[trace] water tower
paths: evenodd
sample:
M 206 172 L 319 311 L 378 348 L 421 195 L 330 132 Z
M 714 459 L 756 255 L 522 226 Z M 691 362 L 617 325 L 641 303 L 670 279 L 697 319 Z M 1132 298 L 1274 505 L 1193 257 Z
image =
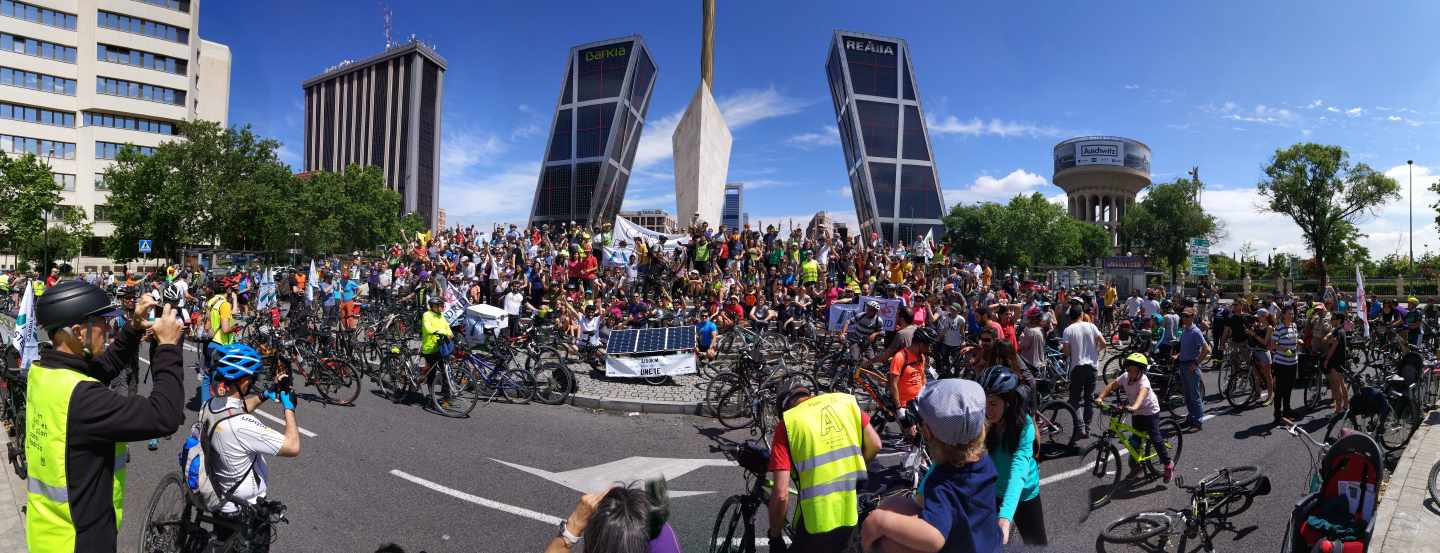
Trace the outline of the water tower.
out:
M 1068 194 L 1068 212 L 1076 219 L 1101 225 L 1109 231 L 1112 249 L 1119 255 L 1119 223 L 1138 193 L 1151 184 L 1150 166 L 1151 150 L 1146 144 L 1133 139 L 1114 136 L 1088 136 L 1068 139 L 1054 146 L 1054 172 L 1052 181 Z

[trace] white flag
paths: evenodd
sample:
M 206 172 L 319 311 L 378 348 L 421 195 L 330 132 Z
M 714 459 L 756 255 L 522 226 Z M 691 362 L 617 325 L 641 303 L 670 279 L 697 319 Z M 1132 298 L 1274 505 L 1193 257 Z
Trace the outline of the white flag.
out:
M 318 284 L 318 277 L 314 260 L 312 259 L 310 263 L 305 292 L 307 302 L 314 302 L 314 289 Z
M 1364 335 L 1367 339 L 1370 335 L 1370 330 L 1368 322 L 1368 307 L 1366 301 L 1366 293 L 1359 265 L 1356 265 L 1356 276 L 1357 286 L 1355 303 L 1363 325 Z
M 24 295 L 16 317 L 16 323 L 15 346 L 20 355 L 20 367 L 28 370 L 29 364 L 39 359 L 39 344 L 36 326 L 34 307 L 35 298 L 33 285 L 26 285 Z

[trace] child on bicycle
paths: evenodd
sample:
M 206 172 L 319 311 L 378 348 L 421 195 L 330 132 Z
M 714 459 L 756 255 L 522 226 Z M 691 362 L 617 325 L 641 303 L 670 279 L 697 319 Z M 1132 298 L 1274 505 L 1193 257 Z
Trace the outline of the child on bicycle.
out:
M 1160 406 L 1146 374 L 1149 364 L 1147 356 L 1140 353 L 1132 353 L 1121 362 L 1126 374 L 1108 384 L 1094 401 L 1103 407 L 1105 398 L 1110 396 L 1117 386 L 1123 386 L 1125 398 L 1130 398 L 1130 404 L 1121 407 L 1126 411 L 1131 412 L 1131 425 L 1148 435 L 1151 445 L 1155 449 L 1164 468 L 1163 479 L 1165 483 L 1169 483 L 1173 475 L 1174 467 L 1168 451 L 1163 443 L 1164 437 L 1159 425 L 1159 414 Z M 1138 462 L 1132 458 L 1129 461 L 1132 471 L 1139 467 Z M 1140 446 L 1132 442 L 1132 447 Z

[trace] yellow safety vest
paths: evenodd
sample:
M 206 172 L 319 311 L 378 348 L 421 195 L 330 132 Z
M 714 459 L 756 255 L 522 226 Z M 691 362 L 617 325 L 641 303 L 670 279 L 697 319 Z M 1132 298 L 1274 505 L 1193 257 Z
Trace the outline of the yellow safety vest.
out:
M 861 412 L 854 396 L 842 393 L 830 393 L 811 398 L 785 412 L 783 417 L 796 480 L 799 484 L 800 509 L 805 530 L 812 535 L 858 524 L 857 499 L 857 484 L 866 477 L 866 465 L 863 457 Z
M 224 296 L 218 295 L 209 300 L 207 306 L 208 319 L 212 337 L 211 340 L 216 343 L 222 345 L 229 345 L 235 343 L 235 337 L 233 332 L 222 332 L 221 307 L 229 303 Z
M 803 277 L 802 278 L 803 283 L 807 284 L 816 282 L 818 279 L 818 263 L 815 259 L 810 259 L 801 264 L 802 273 Z
M 81 382 L 98 382 L 98 380 L 73 370 L 48 368 L 32 363 L 27 377 L 26 455 L 28 462 L 28 486 L 26 513 L 26 534 L 28 550 L 50 552 L 75 551 L 76 531 L 70 509 L 66 465 L 67 454 L 68 414 L 73 389 Z M 124 442 L 116 442 L 112 488 L 112 499 L 117 533 L 121 525 L 128 449 Z
M 32 287 L 34 290 L 34 295 L 37 297 L 42 296 L 45 291 L 46 287 L 43 280 L 37 279 L 32 281 Z

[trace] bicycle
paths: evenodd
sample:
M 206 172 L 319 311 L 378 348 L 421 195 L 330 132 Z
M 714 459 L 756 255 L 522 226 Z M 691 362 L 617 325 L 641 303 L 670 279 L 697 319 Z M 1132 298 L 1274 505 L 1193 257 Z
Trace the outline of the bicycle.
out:
M 1080 467 L 1100 482 L 1102 494 L 1090 502 L 1090 510 L 1105 506 L 1119 488 L 1122 476 L 1121 455 L 1128 455 L 1132 464 L 1138 464 L 1148 478 L 1153 479 L 1159 476 L 1152 462 L 1159 459 L 1159 451 L 1153 449 L 1148 434 L 1122 422 L 1119 417 L 1127 412 L 1112 405 L 1100 403 L 1098 409 L 1109 417 L 1108 427 L 1099 437 L 1082 451 Z M 1172 463 L 1178 463 L 1183 445 L 1183 436 L 1177 423 L 1169 418 L 1158 423 L 1165 436 L 1161 443 L 1167 449 Z M 1115 445 L 1116 439 L 1124 446 L 1125 452 L 1121 452 Z
M 221 551 L 227 553 L 243 553 L 266 551 L 275 540 L 275 525 L 289 522 L 286 516 L 286 507 L 283 503 L 262 497 L 253 504 L 240 502 L 238 514 L 231 516 L 219 515 L 208 510 L 201 499 L 183 483 L 179 474 L 173 473 L 165 475 L 150 498 L 144 523 L 136 544 L 136 550 L 145 553 L 192 553 L 206 551 Z M 218 541 L 218 535 L 229 535 L 222 541 Z
M 1202 543 L 1202 551 L 1214 553 L 1213 537 L 1220 530 L 1234 529 L 1228 519 L 1248 509 L 1253 503 L 1254 497 L 1266 495 L 1272 490 L 1269 480 L 1256 466 L 1241 466 L 1222 469 L 1201 479 L 1196 485 L 1185 485 L 1183 476 L 1176 478 L 1176 486 L 1189 493 L 1191 498 L 1189 507 L 1181 509 L 1168 508 L 1163 511 L 1134 513 L 1110 524 L 1101 533 L 1097 541 L 1097 550 L 1105 552 L 1105 544 L 1130 544 L 1146 551 L 1168 551 L 1170 544 L 1178 539 L 1177 553 L 1189 553 L 1189 540 L 1199 538 Z
M 480 356 L 465 345 L 457 344 L 453 360 L 464 365 L 468 373 L 474 375 L 473 388 L 490 403 L 498 395 L 502 395 L 511 403 L 528 403 L 534 395 L 535 385 L 533 374 L 522 369 L 508 369 L 508 358 L 493 351 L 490 358 Z M 474 405 L 459 404 L 467 414 Z M 459 398 L 462 402 L 466 399 L 462 393 Z
M 723 446 L 721 450 L 728 457 L 738 462 L 745 471 L 744 479 L 748 489 L 746 493 L 729 496 L 723 503 L 715 519 L 709 549 L 709 553 L 755 553 L 757 547 L 755 518 L 761 507 L 767 505 L 770 494 L 771 482 L 767 479 L 769 450 L 763 443 L 752 440 L 744 444 Z M 792 487 L 790 492 L 793 496 L 797 491 Z M 786 529 L 787 535 L 791 525 L 787 524 Z
M 3 365 L 0 365 L 0 418 L 0 425 L 3 425 L 8 437 L 7 450 L 7 459 L 21 479 L 29 478 L 25 450 L 25 433 L 26 383 L 24 374 L 18 366 L 18 361 L 12 363 L 12 348 L 5 348 Z
M 382 354 L 380 364 L 374 377 L 383 394 L 396 404 L 411 393 L 419 393 L 422 389 L 432 409 L 441 415 L 454 418 L 466 417 L 473 409 L 479 397 L 477 381 L 481 379 L 465 363 L 451 363 L 443 358 L 416 373 L 410 361 L 414 354 L 403 341 L 389 345 Z

